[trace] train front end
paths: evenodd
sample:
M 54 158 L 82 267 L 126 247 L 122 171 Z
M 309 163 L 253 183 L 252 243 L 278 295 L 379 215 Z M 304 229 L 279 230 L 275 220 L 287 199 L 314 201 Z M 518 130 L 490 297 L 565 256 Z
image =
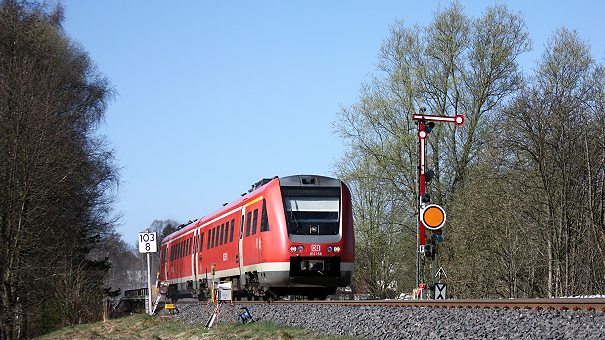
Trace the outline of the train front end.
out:
M 279 295 L 299 295 L 322 298 L 334 293 L 337 287 L 343 287 L 350 284 L 353 269 L 354 255 L 354 237 L 350 191 L 344 183 L 338 179 L 321 176 L 312 176 L 299 175 L 279 178 L 283 211 L 283 232 L 287 234 L 287 239 L 285 252 L 289 261 L 289 270 L 286 277 L 281 273 L 274 273 L 277 277 L 267 278 L 272 284 L 271 290 Z

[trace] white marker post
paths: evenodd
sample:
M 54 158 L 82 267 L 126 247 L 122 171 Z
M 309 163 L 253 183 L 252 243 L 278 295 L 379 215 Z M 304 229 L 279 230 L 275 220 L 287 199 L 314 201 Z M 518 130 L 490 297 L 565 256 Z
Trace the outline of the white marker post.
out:
M 152 313 L 152 304 L 151 287 L 150 264 L 150 253 L 154 253 L 157 252 L 157 240 L 155 232 L 140 232 L 139 235 L 139 253 L 147 253 L 147 266 L 148 288 L 148 314 L 151 315 Z

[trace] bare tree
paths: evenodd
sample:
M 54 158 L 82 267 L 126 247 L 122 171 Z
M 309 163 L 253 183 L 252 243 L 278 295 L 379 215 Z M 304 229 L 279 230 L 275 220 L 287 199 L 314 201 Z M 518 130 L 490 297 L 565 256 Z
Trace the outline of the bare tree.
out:
M 527 168 L 527 176 L 535 179 L 534 185 L 528 189 L 538 193 L 530 211 L 526 214 L 528 221 L 543 238 L 538 246 L 544 251 L 536 262 L 546 268 L 545 285 L 548 296 L 563 296 L 588 292 L 604 285 L 602 275 L 595 277 L 595 273 L 602 273 L 605 268 L 605 258 L 603 254 L 604 231 L 599 216 L 603 198 L 596 193 L 602 192 L 603 144 L 603 112 L 602 108 L 603 76 L 602 67 L 597 66 L 591 56 L 589 46 L 574 32 L 560 28 L 547 45 L 534 79 L 505 112 L 508 126 L 507 145 L 517 153 L 513 165 Z M 598 256 L 592 256 L 596 249 Z
M 52 327 L 89 320 L 96 306 L 90 301 L 101 302 L 103 276 L 107 268 L 104 258 L 93 258 L 91 251 L 99 245 L 105 233 L 111 230 L 110 205 L 115 176 L 111 153 L 93 132 L 103 115 L 110 92 L 106 79 L 97 73 L 92 62 L 81 48 L 69 41 L 61 26 L 63 12 L 60 6 L 49 11 L 44 7 L 27 1 L 3 0 L 0 4 L 0 277 L 0 337 L 8 339 L 28 337 L 49 329 L 39 323 L 43 315 L 58 313 L 58 321 Z
M 397 202 L 385 208 L 385 215 L 397 216 L 395 225 L 406 233 L 404 238 L 413 239 L 415 235 L 416 213 L 418 208 L 416 127 L 410 117 L 420 106 L 426 106 L 429 113 L 439 115 L 463 114 L 467 119 L 462 129 L 437 125 L 428 138 L 430 145 L 428 158 L 436 174 L 430 188 L 433 202 L 445 205 L 453 204 L 450 196 L 463 189 L 469 179 L 469 171 L 485 153 L 483 145 L 488 123 L 493 119 L 497 111 L 520 87 L 522 78 L 515 58 L 529 49 L 530 44 L 523 19 L 502 6 L 489 7 L 479 19 L 472 19 L 464 15 L 461 5 L 456 2 L 435 15 L 432 23 L 426 27 L 407 28 L 401 21 L 395 24 L 380 51 L 377 71 L 371 82 L 362 86 L 360 102 L 342 110 L 335 128 L 350 150 L 341 163 L 347 163 L 349 157 L 366 160 L 372 164 L 370 176 L 361 169 L 351 172 L 341 168 L 339 174 L 350 178 L 349 183 L 356 181 L 360 192 L 380 190 L 389 202 Z M 448 233 L 466 233 L 465 226 L 449 223 Z M 370 213 L 357 211 L 356 216 Z M 393 252 L 391 248 L 379 250 Z M 415 266 L 409 266 L 410 274 Z M 358 209 L 373 209 L 369 206 Z M 451 247 L 444 250 L 456 251 Z

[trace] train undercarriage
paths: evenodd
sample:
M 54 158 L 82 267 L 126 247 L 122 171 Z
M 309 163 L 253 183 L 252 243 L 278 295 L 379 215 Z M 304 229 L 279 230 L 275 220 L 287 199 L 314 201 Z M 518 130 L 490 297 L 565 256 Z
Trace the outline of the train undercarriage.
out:
M 216 278 L 216 282 L 231 282 L 233 300 L 262 300 L 269 301 L 276 300 L 282 297 L 314 299 L 324 300 L 335 293 L 337 288 L 347 286 L 351 280 L 351 272 L 341 271 L 340 266 L 340 258 L 336 257 L 325 258 L 305 257 L 292 257 L 290 263 L 290 270 L 267 272 L 259 272 L 255 271 L 246 273 L 244 282 L 240 281 L 240 276 Z M 211 279 L 203 278 L 196 282 L 192 280 L 177 284 L 170 284 L 167 289 L 166 297 L 174 301 L 183 298 L 196 298 L 201 301 L 209 299 L 211 295 Z

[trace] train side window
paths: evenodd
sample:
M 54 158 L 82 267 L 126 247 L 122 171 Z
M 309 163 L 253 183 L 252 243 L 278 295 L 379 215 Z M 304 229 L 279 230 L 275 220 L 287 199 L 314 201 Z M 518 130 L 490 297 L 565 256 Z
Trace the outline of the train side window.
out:
M 252 212 L 248 212 L 246 218 L 246 237 L 250 235 L 251 218 Z
M 219 245 L 222 245 L 224 240 L 224 224 L 225 223 L 221 224 L 219 231 Z
M 258 219 L 258 209 L 255 209 L 253 213 L 252 231 L 252 235 L 256 234 Z
M 192 242 L 192 238 L 189 238 L 187 241 L 187 256 L 190 255 L 191 255 L 191 248 Z
M 218 246 L 218 231 L 217 233 L 218 226 L 217 226 L 213 228 L 213 239 L 212 244 L 213 242 L 213 248 L 217 246 Z
M 204 237 L 204 233 L 201 233 L 200 238 L 199 247 L 199 251 L 201 254 L 203 247 Z
M 211 230 L 208 230 L 207 246 L 206 249 L 210 249 L 211 247 L 210 248 L 211 244 Z
M 228 242 L 229 226 L 229 222 L 228 220 L 225 224 L 224 241 L 225 244 L 229 243 Z
M 266 202 L 267 201 L 263 200 L 262 212 L 261 217 L 261 222 L 260 231 L 262 232 L 269 231 L 269 225 L 267 213 Z
M 190 239 L 186 239 L 184 243 L 184 249 L 183 254 L 184 256 L 188 256 L 189 254 L 189 249 Z
M 232 242 L 233 240 L 234 229 L 235 223 L 235 219 L 232 219 L 231 222 L 231 226 L 229 242 Z
M 210 244 L 210 248 L 214 248 L 215 244 L 215 228 L 212 228 L 211 231 L 211 233 L 210 237 L 211 235 L 210 239 L 211 237 Z

